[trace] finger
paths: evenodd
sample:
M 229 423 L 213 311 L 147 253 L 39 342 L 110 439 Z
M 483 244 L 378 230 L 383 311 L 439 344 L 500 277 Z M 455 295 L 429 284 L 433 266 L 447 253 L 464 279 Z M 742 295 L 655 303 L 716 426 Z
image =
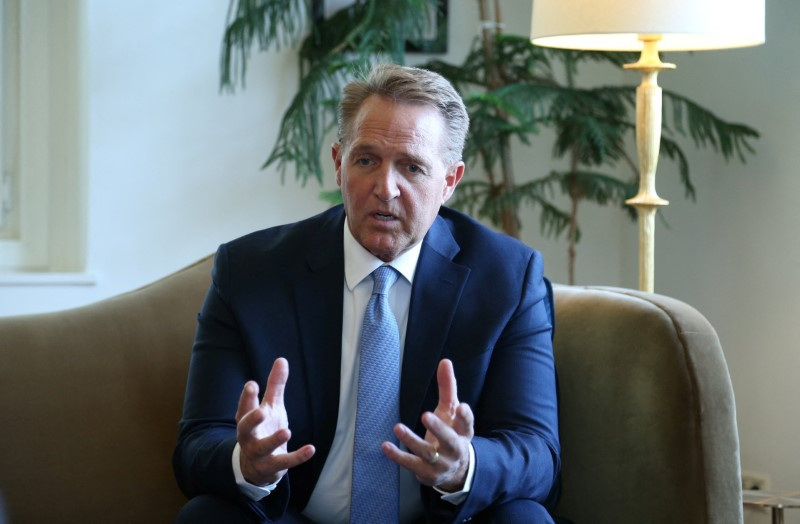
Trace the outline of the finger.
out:
M 270 454 L 261 455 L 256 460 L 262 461 L 262 467 L 275 471 L 286 470 L 297 466 L 309 460 L 315 453 L 315 446 L 308 444 L 292 452 L 282 453 L 272 455 Z
M 290 469 L 304 463 L 314 456 L 315 452 L 315 446 L 308 444 L 292 452 L 283 455 L 286 465 L 286 469 Z
M 288 361 L 284 358 L 277 358 L 274 363 L 269 375 L 265 392 L 261 405 L 283 405 L 284 393 L 285 387 L 289 374 L 289 368 Z
M 438 443 L 437 447 L 440 452 L 445 455 L 452 456 L 459 453 L 459 447 L 458 442 L 459 436 L 450 425 L 434 414 L 429 412 L 422 415 L 422 421 L 428 432 L 427 437 L 433 436 Z
M 311 445 L 306 445 L 291 453 L 280 454 L 261 457 L 249 457 L 244 454 L 244 449 L 240 457 L 242 471 L 246 480 L 251 483 L 259 485 L 265 485 L 275 483 L 281 479 L 287 470 L 297 466 L 309 460 L 315 453 L 315 448 Z
M 259 439 L 258 433 L 259 425 L 263 423 L 266 418 L 265 412 L 261 409 L 257 408 L 245 414 L 237 423 L 237 441 L 242 445 Z
M 416 455 L 404 451 L 392 443 L 388 442 L 383 442 L 381 448 L 384 454 L 391 460 L 400 466 L 410 471 L 419 477 L 430 473 L 430 464 L 426 461 Z
M 237 424 L 247 413 L 258 408 L 259 407 L 258 400 L 258 393 L 259 389 L 257 384 L 252 381 L 248 381 L 245 385 L 241 394 L 237 410 L 236 417 Z
M 453 415 L 455 409 L 458 405 L 457 390 L 457 386 L 452 363 L 449 359 L 442 359 L 437 369 L 437 378 L 439 397 L 439 402 L 438 407 L 451 416 Z
M 290 430 L 283 428 L 270 435 L 260 439 L 254 438 L 249 441 L 244 443 L 240 442 L 240 445 L 247 450 L 248 454 L 256 458 L 268 456 L 273 454 L 283 446 L 287 444 L 291 436 Z
M 465 403 L 461 403 L 457 408 L 452 425 L 453 430 L 459 435 L 467 437 L 471 440 L 474 435 L 474 415 L 469 405 Z
M 435 445 L 421 438 L 409 428 L 402 424 L 396 424 L 394 428 L 394 432 L 398 439 L 411 453 L 427 463 L 433 456 L 437 449 Z
M 444 459 L 433 464 L 413 454 L 405 452 L 390 442 L 383 442 L 381 448 L 384 454 L 392 461 L 414 474 L 419 482 L 427 486 L 450 485 L 450 484 L 463 486 L 463 481 L 459 484 L 458 480 L 449 480 L 456 475 L 452 470 L 452 464 L 450 464 Z M 445 491 L 455 491 L 461 488 L 449 489 Z M 460 473 L 457 474 L 461 477 Z

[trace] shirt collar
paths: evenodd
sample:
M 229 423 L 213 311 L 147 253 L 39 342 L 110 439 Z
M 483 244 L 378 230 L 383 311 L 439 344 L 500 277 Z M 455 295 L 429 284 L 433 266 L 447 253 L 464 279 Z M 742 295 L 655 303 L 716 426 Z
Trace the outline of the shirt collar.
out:
M 421 241 L 390 262 L 385 263 L 365 249 L 353 236 L 349 228 L 347 218 L 344 220 L 344 263 L 346 284 L 350 292 L 365 278 L 382 265 L 390 265 L 395 269 L 412 285 L 417 262 L 421 251 Z

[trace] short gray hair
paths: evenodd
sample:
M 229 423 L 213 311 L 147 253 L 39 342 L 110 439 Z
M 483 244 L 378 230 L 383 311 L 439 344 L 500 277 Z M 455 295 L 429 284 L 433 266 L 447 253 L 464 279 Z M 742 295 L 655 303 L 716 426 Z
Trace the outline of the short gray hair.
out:
M 444 121 L 446 130 L 443 155 L 445 164 L 449 166 L 461 160 L 469 124 L 469 117 L 462 99 L 450 82 L 437 73 L 425 69 L 389 64 L 378 64 L 368 74 L 353 81 L 344 87 L 338 113 L 338 140 L 344 147 L 351 141 L 353 122 L 363 102 L 372 95 L 378 95 L 397 103 L 405 103 L 431 106 L 438 110 Z

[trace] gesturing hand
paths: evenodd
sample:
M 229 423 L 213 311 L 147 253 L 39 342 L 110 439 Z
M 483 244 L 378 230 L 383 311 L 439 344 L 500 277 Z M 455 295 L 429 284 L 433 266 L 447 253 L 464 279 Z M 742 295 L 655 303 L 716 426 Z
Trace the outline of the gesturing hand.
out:
M 268 485 L 279 481 L 289 469 L 305 462 L 315 454 L 315 448 L 311 445 L 306 445 L 291 453 L 287 453 L 287 443 L 291 436 L 288 424 L 288 418 L 284 403 L 284 390 L 289 376 L 289 367 L 286 358 L 277 358 L 274 363 L 269 375 L 264 396 L 259 405 L 258 398 L 259 386 L 251 380 L 245 384 L 239 403 L 236 415 L 237 427 L 237 440 L 241 448 L 240 463 L 242 474 L 248 482 L 257 485 Z
M 433 413 L 427 412 L 422 415 L 422 421 L 427 430 L 424 439 L 419 438 L 411 429 L 402 424 L 395 425 L 395 434 L 411 453 L 404 452 L 392 443 L 384 442 L 382 448 L 386 455 L 401 466 L 413 472 L 421 483 L 449 492 L 454 492 L 463 488 L 469 466 L 469 446 L 474 434 L 474 417 L 470 407 L 464 403 L 459 403 L 457 396 L 457 386 L 451 361 L 444 359 L 439 364 L 437 372 L 439 399 L 437 406 Z

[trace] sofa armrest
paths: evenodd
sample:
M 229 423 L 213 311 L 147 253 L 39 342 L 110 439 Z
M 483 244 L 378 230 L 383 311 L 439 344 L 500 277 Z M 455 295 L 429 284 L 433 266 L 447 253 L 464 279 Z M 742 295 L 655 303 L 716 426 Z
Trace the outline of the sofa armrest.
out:
M 714 329 L 697 310 L 675 299 L 626 289 L 555 286 L 557 324 L 554 348 L 559 379 L 563 485 L 558 514 L 576 522 L 665 522 L 707 522 L 730 523 L 742 521 L 739 451 L 733 391 L 722 349 Z
M 112 521 L 171 522 L 184 500 L 175 483 L 171 468 L 171 455 L 176 439 L 197 313 L 209 283 L 211 261 L 209 257 L 166 278 L 132 292 L 88 306 L 56 313 L 0 318 L 0 419 L 5 429 L 0 434 L 0 491 L 5 499 L 11 522 L 105 522 Z

